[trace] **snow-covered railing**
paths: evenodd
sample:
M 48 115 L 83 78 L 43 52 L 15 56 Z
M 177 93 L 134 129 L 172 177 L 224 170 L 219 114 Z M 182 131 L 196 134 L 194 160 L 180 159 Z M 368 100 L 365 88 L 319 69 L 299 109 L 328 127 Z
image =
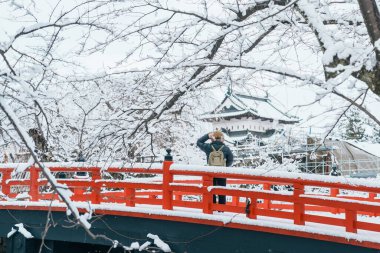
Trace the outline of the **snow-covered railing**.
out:
M 380 232 L 380 224 L 358 219 L 359 215 L 380 216 L 380 183 L 363 179 L 350 179 L 346 178 L 296 173 L 256 170 L 243 168 L 202 166 L 174 164 L 171 159 L 167 159 L 161 164 L 113 164 L 109 165 L 84 163 L 50 163 L 46 164 L 56 176 L 58 183 L 66 185 L 73 191 L 72 200 L 77 201 L 90 201 L 94 204 L 117 203 L 123 203 L 131 208 L 141 204 L 157 205 L 166 210 L 172 210 L 178 207 L 184 207 L 200 209 L 206 214 L 211 214 L 215 211 L 221 211 L 244 214 L 250 219 L 255 219 L 259 216 L 264 216 L 291 220 L 295 225 L 304 225 L 309 222 L 345 227 L 346 231 L 356 233 L 358 229 Z M 32 201 L 58 200 L 58 196 L 50 190 L 50 186 L 38 167 L 32 166 L 24 170 L 23 178 L 18 178 L 16 174 L 12 174 L 16 168 L 24 168 L 28 166 L 17 164 L 2 165 L 0 167 L 1 193 L 0 200 L 28 198 Z M 214 177 L 227 178 L 228 187 L 213 186 Z M 226 204 L 213 203 L 213 195 L 226 195 L 228 200 Z M 131 173 L 135 175 L 150 174 L 156 177 L 146 177 L 124 178 Z M 344 217 L 334 217 L 330 214 L 338 214 L 343 213 Z
M 311 222 L 345 227 L 347 232 L 352 232 L 356 233 L 358 229 L 380 232 L 380 224 L 358 221 L 358 215 L 362 214 L 376 216 L 380 216 L 380 199 L 376 197 L 380 192 L 380 182 L 361 179 L 351 179 L 343 177 L 337 177 L 317 175 L 239 168 L 185 165 L 173 164 L 170 168 L 168 178 L 169 182 L 167 188 L 169 192 L 167 199 L 166 208 L 171 209 L 179 203 L 169 203 L 173 200 L 171 193 L 184 191 L 202 194 L 202 212 L 211 214 L 215 211 L 225 211 L 239 213 L 246 213 L 249 218 L 256 219 L 258 215 L 293 220 L 294 224 L 303 225 L 307 222 Z M 261 189 L 246 189 L 219 187 L 212 186 L 214 177 L 227 178 L 231 180 L 250 180 L 254 183 L 263 185 Z M 172 178 L 179 175 L 186 176 L 202 176 L 202 186 L 180 185 L 172 185 Z M 212 195 L 223 195 L 232 196 L 232 201 L 226 205 L 213 203 Z M 277 191 L 270 189 L 276 185 L 286 185 L 292 191 Z M 324 211 L 332 214 L 345 213 L 344 218 L 336 218 L 323 215 Z M 328 189 L 328 194 L 315 194 L 314 190 Z M 311 214 L 307 211 L 318 211 L 323 214 Z M 240 202 L 243 197 L 244 203 Z
M 105 179 L 106 173 L 123 174 L 150 174 L 157 175 L 162 174 L 162 164 L 129 164 L 129 165 L 118 163 L 107 164 L 75 163 L 46 163 L 52 173 L 56 175 L 58 183 L 66 185 L 73 191 L 73 200 L 80 201 L 90 201 L 97 204 L 108 199 L 111 201 L 121 202 L 120 199 L 131 199 L 124 196 L 125 194 L 132 195 L 133 193 L 128 189 L 147 189 L 162 190 L 159 182 L 146 182 L 145 178 L 130 180 L 115 180 Z M 0 164 L 1 185 L 1 192 L 10 198 L 14 198 L 26 189 L 31 201 L 58 199 L 57 195 L 51 191 L 47 179 L 42 177 L 40 168 L 34 166 L 28 167 L 24 164 Z M 15 172 L 20 168 L 23 168 L 23 177 L 19 178 Z M 100 192 L 104 189 L 116 189 L 124 189 L 124 193 L 120 191 L 108 191 Z

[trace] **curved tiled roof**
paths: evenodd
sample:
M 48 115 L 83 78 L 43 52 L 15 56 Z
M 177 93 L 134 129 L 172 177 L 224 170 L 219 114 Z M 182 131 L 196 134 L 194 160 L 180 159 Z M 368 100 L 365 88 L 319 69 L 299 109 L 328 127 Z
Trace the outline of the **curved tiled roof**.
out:
M 280 121 L 284 123 L 295 123 L 300 122 L 298 118 L 288 115 L 273 105 L 272 101 L 267 97 L 258 97 L 241 94 L 237 94 L 232 92 L 228 92 L 223 100 L 220 105 L 211 112 L 201 115 L 199 119 L 206 120 L 211 120 L 217 118 L 230 118 L 246 116 L 253 116 L 259 118 L 270 120 L 276 120 Z

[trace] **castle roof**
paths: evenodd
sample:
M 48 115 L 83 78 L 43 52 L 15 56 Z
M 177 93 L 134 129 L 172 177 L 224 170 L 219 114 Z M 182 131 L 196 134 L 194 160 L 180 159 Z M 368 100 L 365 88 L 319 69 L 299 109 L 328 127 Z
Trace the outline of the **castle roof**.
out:
M 293 124 L 299 122 L 298 118 L 288 115 L 273 105 L 272 101 L 267 97 L 259 97 L 235 93 L 234 93 L 229 90 L 220 105 L 219 105 L 212 111 L 208 113 L 201 115 L 199 119 L 206 121 L 213 121 L 218 118 L 230 119 L 233 118 L 249 117 L 258 118 L 265 120 L 277 120 L 281 123 L 288 124 Z

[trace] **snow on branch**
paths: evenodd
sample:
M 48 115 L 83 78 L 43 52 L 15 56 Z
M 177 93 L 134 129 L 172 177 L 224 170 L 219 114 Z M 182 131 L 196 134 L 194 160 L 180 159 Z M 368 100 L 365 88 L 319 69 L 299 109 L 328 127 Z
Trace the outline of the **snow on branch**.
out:
M 30 232 L 25 229 L 23 223 L 18 223 L 20 224 L 16 224 L 13 226 L 17 228 L 14 228 L 12 227 L 10 232 L 7 234 L 7 238 L 9 238 L 14 235 L 17 231 L 18 232 L 24 236 L 24 237 L 28 239 L 33 238 L 33 236 Z
M 48 167 L 47 167 L 42 163 L 40 162 L 36 153 L 34 150 L 34 144 L 30 137 L 24 129 L 22 124 L 19 119 L 13 111 L 6 102 L 3 96 L 0 96 L 0 107 L 7 116 L 10 121 L 22 140 L 25 144 L 32 156 L 35 162 L 41 169 L 44 175 L 53 188 L 58 194 L 64 203 L 66 203 L 68 209 L 75 219 L 86 231 L 89 234 L 94 238 L 97 238 L 89 230 L 91 226 L 87 219 L 89 215 L 88 214 L 80 215 L 79 211 L 73 203 L 69 197 L 73 194 L 66 185 L 59 184 L 56 179 L 52 174 Z
M 354 50 L 351 45 L 346 43 L 344 37 L 337 37 L 337 34 L 335 34 L 324 25 L 324 21 L 320 14 L 317 11 L 318 7 L 314 3 L 316 1 L 306 0 L 300 0 L 298 4 L 299 9 L 301 14 L 314 31 L 324 49 L 323 62 L 324 65 L 328 65 L 333 62 L 336 56 L 340 59 L 346 59 L 351 56 L 355 58 L 355 59 L 362 54 L 361 50 L 356 49 Z
M 168 244 L 167 244 L 160 239 L 159 236 L 149 233 L 147 236 L 149 238 L 153 240 L 154 240 L 154 244 L 158 246 L 159 248 L 165 252 L 171 252 L 171 250 Z
M 264 71 L 269 72 L 275 74 L 282 75 L 300 80 L 309 82 L 313 84 L 320 85 L 324 84 L 325 82 L 316 78 L 315 76 L 302 74 L 299 73 L 286 68 L 277 67 L 272 65 L 267 65 L 251 63 L 239 61 L 231 61 L 221 60 L 217 61 L 201 60 L 196 60 L 182 64 L 178 67 L 183 67 L 206 66 L 219 66 L 233 68 L 249 69 L 253 70 Z M 172 67 L 163 67 L 169 69 Z

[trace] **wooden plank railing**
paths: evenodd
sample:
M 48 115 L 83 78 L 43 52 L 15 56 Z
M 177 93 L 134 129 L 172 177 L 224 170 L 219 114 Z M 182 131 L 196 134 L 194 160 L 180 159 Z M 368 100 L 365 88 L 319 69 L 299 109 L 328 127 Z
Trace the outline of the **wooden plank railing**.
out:
M 109 203 L 123 203 L 127 206 L 133 207 L 139 204 L 159 205 L 166 210 L 172 210 L 177 207 L 201 209 L 204 214 L 211 214 L 215 211 L 221 211 L 244 214 L 250 219 L 256 219 L 260 216 L 292 220 L 295 225 L 304 225 L 308 222 L 344 227 L 347 232 L 356 233 L 358 229 L 380 232 L 380 225 L 368 219 L 358 220 L 359 215 L 376 216 L 380 215 L 380 200 L 377 196 L 380 192 L 380 183 L 365 181 L 364 180 L 281 172 L 271 172 L 239 168 L 222 168 L 207 166 L 196 166 L 175 164 L 171 161 L 164 161 L 162 165 L 150 167 L 143 165 L 135 165 L 131 167 L 112 166 L 105 168 L 83 164 L 47 164 L 53 173 L 68 173 L 68 178 L 56 178 L 59 183 L 67 185 L 74 193 L 72 197 L 73 201 L 90 201 L 94 204 Z M 27 192 L 30 196 L 30 201 L 58 200 L 58 196 L 54 193 L 38 167 L 33 166 L 25 170 L 23 179 L 18 179 L 12 176 L 13 168 L 7 168 L 3 165 L 0 169 L 0 182 L 2 194 L 15 199 L 20 192 Z M 132 173 L 137 174 L 149 174 L 157 176 L 150 179 L 139 178 L 114 180 L 107 178 L 107 173 L 114 173 L 114 176 Z M 223 177 L 228 179 L 228 187 L 213 186 L 213 177 Z M 213 195 L 228 195 L 228 201 L 225 205 L 213 203 Z M 329 189 L 325 194 L 311 191 L 311 189 Z M 75 176 L 75 172 L 86 172 L 88 176 Z M 289 190 L 279 192 L 275 187 L 282 187 Z M 340 214 L 340 216 L 324 215 L 324 213 Z M 248 186 L 252 188 L 242 188 L 241 185 Z M 8 199 L 0 197 L 0 202 Z M 343 194 L 349 191 L 353 194 Z

